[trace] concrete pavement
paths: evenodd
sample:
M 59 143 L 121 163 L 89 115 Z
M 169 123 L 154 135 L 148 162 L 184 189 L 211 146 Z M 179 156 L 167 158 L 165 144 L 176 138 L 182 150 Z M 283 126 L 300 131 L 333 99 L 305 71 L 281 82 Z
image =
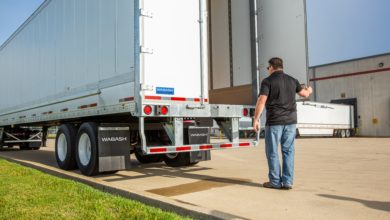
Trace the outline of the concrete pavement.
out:
M 133 170 L 123 171 L 110 175 L 104 175 L 92 178 L 80 176 L 78 171 L 70 172 L 62 171 L 57 168 L 54 154 L 53 141 L 48 142 L 50 147 L 37 151 L 30 151 L 8 150 L 0 153 L 1 157 L 7 158 L 62 173 L 66 176 L 82 178 L 83 182 L 94 182 L 104 186 L 111 186 L 121 190 L 150 198 L 156 201 L 166 202 L 175 207 L 180 207 L 226 219 L 390 219 L 390 138 L 361 138 L 339 139 L 328 138 L 324 139 L 298 139 L 296 146 L 296 169 L 294 190 L 289 191 L 273 190 L 262 188 L 260 183 L 267 181 L 267 165 L 262 141 L 258 148 L 217 151 L 212 151 L 212 160 L 200 163 L 196 166 L 185 168 L 169 168 L 163 163 L 148 165 L 141 165 L 133 158 L 132 162 Z M 202 219 L 202 214 L 197 216 Z

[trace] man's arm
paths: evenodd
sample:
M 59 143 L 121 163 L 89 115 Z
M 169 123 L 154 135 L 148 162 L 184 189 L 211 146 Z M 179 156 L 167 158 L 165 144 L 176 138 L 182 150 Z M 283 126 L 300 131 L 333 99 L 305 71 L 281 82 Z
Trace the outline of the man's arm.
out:
M 312 93 L 312 89 L 310 86 L 308 87 L 303 88 L 299 93 L 298 91 L 298 95 L 304 98 L 308 98 Z
M 257 132 L 259 132 L 260 128 L 260 124 L 259 122 L 261 114 L 263 111 L 268 97 L 264 95 L 260 95 L 257 101 L 255 112 L 255 116 L 253 124 L 254 130 Z

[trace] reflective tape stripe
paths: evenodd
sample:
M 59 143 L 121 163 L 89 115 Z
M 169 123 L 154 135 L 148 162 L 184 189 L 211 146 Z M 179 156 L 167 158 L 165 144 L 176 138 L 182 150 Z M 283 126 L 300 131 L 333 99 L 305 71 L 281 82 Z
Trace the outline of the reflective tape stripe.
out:
M 145 96 L 145 99 L 152 100 L 162 100 L 162 97 L 160 96 Z
M 93 104 L 83 105 L 78 107 L 78 109 L 82 109 L 96 107 L 99 105 L 96 103 L 91 103 Z
M 214 147 L 211 145 L 203 145 L 199 147 L 199 149 L 204 150 L 212 149 Z
M 167 148 L 152 148 L 151 150 L 150 148 L 150 153 L 162 153 L 167 152 Z
M 185 146 L 183 147 L 178 147 L 177 146 L 176 151 L 190 151 L 192 149 L 191 146 Z
M 177 97 L 171 97 L 171 99 L 170 97 L 171 101 L 191 101 L 186 99 L 187 98 Z
M 173 153 L 178 152 L 204 151 L 207 150 L 212 150 L 225 149 L 229 148 L 230 149 L 242 147 L 254 147 L 258 144 L 255 141 L 253 142 L 232 143 L 212 144 L 194 145 L 180 146 L 176 146 L 156 147 L 152 147 L 148 149 L 148 154 Z
M 124 97 L 126 98 L 119 99 L 119 101 L 120 103 L 125 102 L 134 101 L 134 97 Z
M 240 143 L 239 146 L 242 147 L 249 147 L 250 145 L 250 143 Z
M 220 147 L 223 148 L 228 148 L 233 147 L 233 144 L 221 144 Z
M 184 101 L 193 102 L 200 102 L 200 98 L 193 98 L 177 97 L 170 97 L 154 96 L 145 96 L 144 98 L 147 100 L 160 100 L 169 101 L 186 102 Z M 208 99 L 204 99 L 205 102 L 208 102 Z

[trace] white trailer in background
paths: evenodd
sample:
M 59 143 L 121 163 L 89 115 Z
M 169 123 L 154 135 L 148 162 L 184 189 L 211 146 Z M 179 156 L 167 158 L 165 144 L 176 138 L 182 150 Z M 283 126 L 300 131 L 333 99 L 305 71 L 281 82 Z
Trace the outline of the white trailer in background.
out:
M 308 101 L 297 101 L 297 137 L 339 137 L 344 138 L 356 135 L 355 134 L 354 107 L 351 105 L 323 103 Z M 245 117 L 240 120 L 240 133 L 241 137 L 254 137 L 255 135 L 252 125 L 252 118 Z M 260 136 L 264 138 L 264 134 L 266 123 L 266 111 L 265 109 L 261 117 L 261 131 Z M 252 116 L 254 111 L 254 106 L 244 106 L 244 112 L 248 112 Z M 215 130 L 213 134 L 219 134 Z M 218 129 L 215 125 L 213 130 Z
M 343 137 L 341 138 L 353 136 L 355 134 L 354 115 L 354 111 L 353 106 L 349 105 L 334 104 L 313 102 L 306 101 L 297 102 L 297 113 L 298 117 L 297 130 L 297 134 L 302 137 L 307 136 L 312 136 L 323 137 L 328 136 Z

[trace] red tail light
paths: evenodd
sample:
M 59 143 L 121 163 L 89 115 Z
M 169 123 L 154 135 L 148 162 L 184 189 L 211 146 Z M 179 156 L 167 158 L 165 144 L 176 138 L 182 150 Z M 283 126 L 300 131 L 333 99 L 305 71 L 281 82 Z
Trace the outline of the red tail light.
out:
M 152 114 L 153 110 L 151 106 L 148 105 L 144 107 L 144 112 L 147 116 L 148 115 Z
M 244 108 L 243 111 L 243 116 L 248 117 L 249 115 L 249 110 L 246 108 Z
M 167 115 L 169 111 L 168 107 L 166 106 L 162 106 L 160 110 L 162 115 Z

